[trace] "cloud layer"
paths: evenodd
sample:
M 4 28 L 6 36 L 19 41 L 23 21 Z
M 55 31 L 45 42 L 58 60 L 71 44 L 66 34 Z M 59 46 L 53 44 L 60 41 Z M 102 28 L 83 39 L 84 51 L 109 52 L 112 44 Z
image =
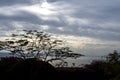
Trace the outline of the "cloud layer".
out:
M 120 46 L 118 45 L 120 40 L 120 15 L 119 17 L 120 11 L 120 4 L 119 6 L 120 0 L 72 0 L 11 0 L 13 1 L 7 0 L 0 0 L 0 30 L 1 32 L 0 36 L 4 36 L 8 34 L 8 32 L 11 32 L 16 30 L 29 29 L 37 29 L 41 30 L 61 36 L 64 38 L 68 35 L 68 43 L 70 39 L 69 35 L 70 36 L 76 40 L 71 41 L 74 45 L 73 48 L 78 51 L 80 51 L 75 48 L 81 46 L 79 45 L 83 45 L 85 50 L 88 51 L 84 53 L 89 53 L 89 52 L 93 53 L 106 49 L 106 52 L 111 50 L 108 49 L 119 49 Z M 79 39 L 80 40 L 83 39 L 84 44 L 79 43 Z M 93 51 L 93 48 L 95 52 L 91 52 Z M 92 50 L 91 48 L 90 46 L 92 46 Z M 96 42 L 96 43 L 93 42 L 97 41 Z

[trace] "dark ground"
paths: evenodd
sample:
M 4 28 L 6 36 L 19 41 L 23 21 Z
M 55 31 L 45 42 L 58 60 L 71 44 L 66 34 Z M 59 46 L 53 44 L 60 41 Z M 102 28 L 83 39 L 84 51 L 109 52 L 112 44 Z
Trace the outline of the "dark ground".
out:
M 100 72 L 92 69 L 84 68 L 67 68 L 63 67 L 59 68 L 54 68 L 53 66 L 46 62 L 40 61 L 36 59 L 28 59 L 24 60 L 19 58 L 3 58 L 0 62 L 0 78 L 1 78 L 0 80 L 49 80 L 47 79 L 52 80 L 50 79 L 55 80 L 104 80 L 104 76 L 103 73 Z
M 59 80 L 70 80 L 68 79 L 73 80 L 104 80 L 103 77 L 104 77 L 102 73 L 92 70 L 88 69 L 80 68 L 56 68 L 58 77 L 59 77 Z

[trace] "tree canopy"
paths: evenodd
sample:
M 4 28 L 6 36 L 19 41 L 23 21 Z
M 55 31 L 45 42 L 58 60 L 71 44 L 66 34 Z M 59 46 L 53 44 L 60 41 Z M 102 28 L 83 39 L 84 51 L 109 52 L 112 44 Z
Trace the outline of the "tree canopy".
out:
M 77 58 L 84 55 L 80 54 L 78 54 L 73 52 L 69 47 L 64 46 L 63 41 L 56 38 L 57 39 L 52 38 L 50 34 L 41 31 L 33 30 L 23 30 L 23 32 L 18 34 L 12 34 L 11 37 L 13 38 L 9 38 L 3 41 L 0 41 L 0 50 L 3 50 L 11 52 L 9 53 L 11 54 L 19 57 L 26 58 L 38 58 L 44 61 L 49 61 L 63 59 L 70 57 L 73 58 Z
M 109 53 L 107 57 L 106 57 L 108 62 L 112 63 L 116 63 L 120 61 L 120 53 L 117 52 L 117 50 L 114 50 L 113 53 Z

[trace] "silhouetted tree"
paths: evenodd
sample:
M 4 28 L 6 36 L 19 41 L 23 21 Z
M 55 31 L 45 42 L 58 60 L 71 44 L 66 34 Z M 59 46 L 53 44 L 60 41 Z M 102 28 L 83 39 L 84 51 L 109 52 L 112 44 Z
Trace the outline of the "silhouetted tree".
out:
M 108 62 L 113 63 L 117 63 L 119 61 L 120 57 L 119 52 L 118 54 L 117 50 L 114 50 L 113 53 L 109 53 L 107 57 Z
M 94 70 L 102 75 L 100 76 L 103 76 L 103 79 L 106 80 L 120 80 L 120 63 L 119 59 L 120 61 L 120 56 L 118 52 L 115 50 L 113 52 L 108 54 L 106 58 L 108 59 L 106 60 L 95 60 L 91 62 L 93 63 L 86 65 L 85 66 L 86 69 L 90 69 Z
M 12 55 L 15 55 L 21 57 L 25 59 L 26 58 L 38 58 L 44 61 L 45 61 L 59 60 L 64 59 L 69 57 L 76 58 L 84 55 L 73 53 L 75 52 L 71 51 L 69 47 L 64 47 L 63 42 L 62 40 L 54 39 L 48 34 L 47 33 L 35 30 L 22 30 L 24 31 L 20 34 L 12 34 L 12 40 L 11 38 L 4 41 L 1 41 L 0 44 L 0 49 L 3 50 L 9 51 Z M 48 60 L 48 56 L 51 56 L 50 60 L 49 58 Z

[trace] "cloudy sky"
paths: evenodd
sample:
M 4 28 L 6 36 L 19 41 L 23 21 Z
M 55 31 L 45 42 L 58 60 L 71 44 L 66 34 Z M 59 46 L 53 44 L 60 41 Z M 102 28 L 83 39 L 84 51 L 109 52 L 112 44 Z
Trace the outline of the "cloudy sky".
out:
M 61 38 L 68 43 L 66 44 L 71 47 L 71 49 L 75 51 L 76 52 L 81 53 L 87 55 L 105 55 L 114 50 L 116 50 L 120 51 L 120 4 L 119 6 L 120 0 L 0 0 L 0 36 L 2 37 L 6 36 L 12 32 L 19 31 L 19 30 L 28 29 L 40 30 L 57 35 L 60 39 Z

